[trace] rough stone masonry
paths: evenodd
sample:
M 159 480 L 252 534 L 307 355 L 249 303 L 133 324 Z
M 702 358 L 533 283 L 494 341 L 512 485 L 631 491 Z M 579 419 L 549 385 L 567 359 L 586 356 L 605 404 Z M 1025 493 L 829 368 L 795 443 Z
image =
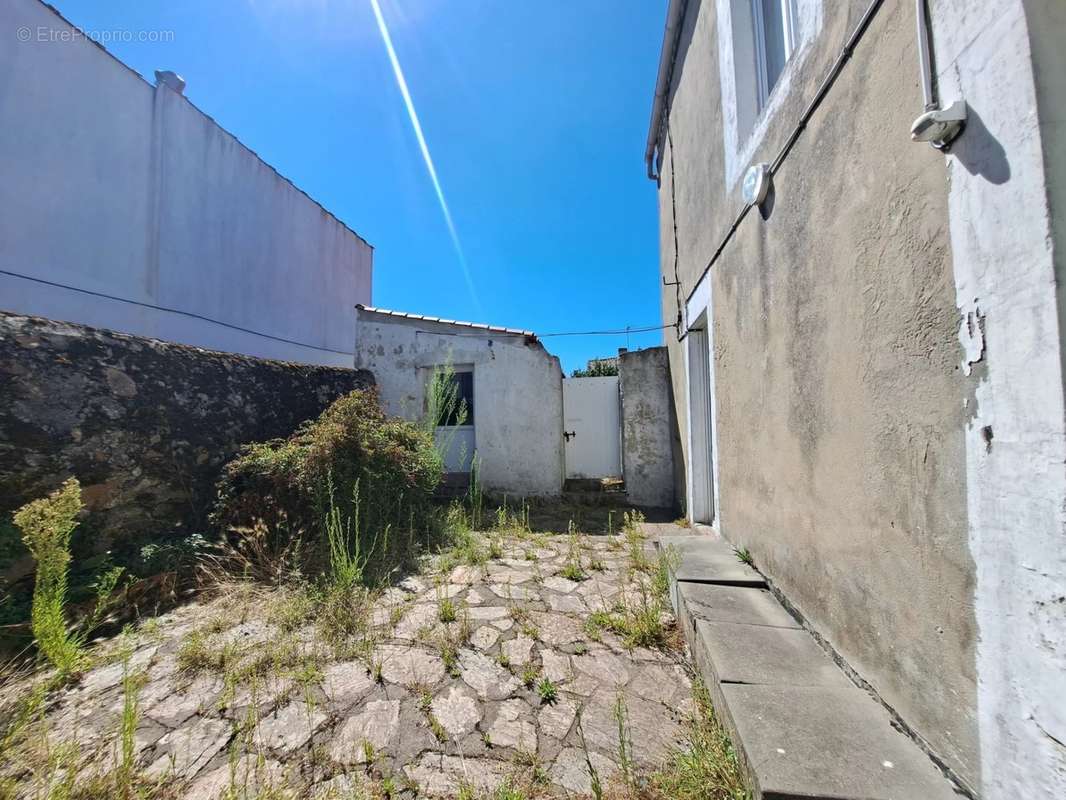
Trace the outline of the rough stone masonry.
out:
M 79 478 L 89 515 L 83 526 L 92 532 L 94 549 L 102 550 L 122 539 L 202 531 L 222 466 L 246 443 L 287 436 L 302 422 L 315 416 L 342 393 L 374 384 L 371 374 L 363 371 L 271 361 L 126 335 L 73 324 L 0 312 L 0 520 L 28 501 L 52 491 L 71 475 Z

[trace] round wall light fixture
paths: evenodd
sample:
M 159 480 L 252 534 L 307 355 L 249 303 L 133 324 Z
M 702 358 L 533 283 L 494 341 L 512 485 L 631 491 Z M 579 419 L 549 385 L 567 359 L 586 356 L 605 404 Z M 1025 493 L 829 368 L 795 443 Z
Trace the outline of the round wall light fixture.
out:
M 742 195 L 745 202 L 749 205 L 760 205 L 765 199 L 769 190 L 772 179 L 769 164 L 765 163 L 758 163 L 751 165 L 744 176 L 742 186 Z

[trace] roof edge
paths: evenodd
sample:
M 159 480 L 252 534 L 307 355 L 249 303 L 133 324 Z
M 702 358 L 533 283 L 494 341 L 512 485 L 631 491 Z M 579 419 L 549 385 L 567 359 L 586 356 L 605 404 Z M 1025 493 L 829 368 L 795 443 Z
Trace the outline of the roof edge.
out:
M 664 116 L 666 112 L 666 100 L 671 88 L 675 63 L 682 25 L 687 11 L 687 0 L 669 0 L 657 75 L 645 154 L 648 179 L 658 180 L 659 176 L 653 166 L 656 150 L 661 151 L 661 142 Z
M 401 319 L 466 328 L 487 333 L 494 333 L 521 336 L 533 341 L 539 341 L 535 333 L 527 330 L 456 320 L 379 308 L 359 303 L 354 306 L 360 312 Z

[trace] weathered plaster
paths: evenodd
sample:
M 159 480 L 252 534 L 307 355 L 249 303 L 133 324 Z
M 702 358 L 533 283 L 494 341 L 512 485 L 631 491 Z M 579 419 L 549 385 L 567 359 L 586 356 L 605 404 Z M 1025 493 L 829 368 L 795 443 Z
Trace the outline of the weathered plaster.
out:
M 485 488 L 518 496 L 559 495 L 564 481 L 562 373 L 558 358 L 549 354 L 539 341 L 528 341 L 525 336 L 485 331 L 444 323 L 404 318 L 358 309 L 355 339 L 355 367 L 370 370 L 378 383 L 382 405 L 389 414 L 417 420 L 424 412 L 426 380 L 434 367 L 445 365 L 472 367 L 474 376 L 474 444 L 480 461 L 480 478 Z
M 671 402 L 668 353 L 664 346 L 620 354 L 619 360 L 619 383 L 621 396 L 623 471 L 628 501 L 639 506 L 665 508 L 673 506 L 675 497 L 674 481 L 673 442 L 675 424 Z
M 1066 435 L 1061 375 L 1062 343 L 1056 298 L 1055 259 L 1047 177 L 1053 168 L 1045 162 L 1039 116 L 1060 113 L 1061 94 L 1055 104 L 1037 106 L 1029 30 L 1021 0 L 991 4 L 965 0 L 932 4 L 939 83 L 945 102 L 965 98 L 971 119 L 947 160 L 951 241 L 966 370 L 978 360 L 982 365 L 965 432 L 969 541 L 976 567 L 975 607 L 977 622 L 978 711 L 983 795 L 987 800 L 1066 796 Z M 1036 8 L 1030 26 L 1045 19 Z
M 713 362 L 719 529 L 725 537 L 751 551 L 756 562 L 826 638 L 955 772 L 975 786 L 980 772 L 977 737 L 972 563 L 967 530 L 965 399 L 973 393 L 976 377 L 963 375 L 951 258 L 943 155 L 909 141 L 909 126 L 922 107 L 912 4 L 886 4 L 777 175 L 767 214 L 749 213 L 702 287 L 696 284 L 742 203 L 722 146 L 725 106 L 719 47 L 725 37 L 713 3 L 693 2 L 683 30 L 669 114 L 672 144 L 665 147 L 660 190 L 662 275 L 674 280 L 673 222 L 677 224 L 679 271 L 689 319 L 709 307 L 709 339 Z M 854 0 L 827 13 L 768 116 L 748 161 L 771 160 L 789 135 L 868 3 Z M 670 336 L 671 365 L 683 369 L 686 346 Z M 677 316 L 673 288 L 664 291 L 663 319 Z M 687 390 L 675 374 L 675 405 L 685 415 Z

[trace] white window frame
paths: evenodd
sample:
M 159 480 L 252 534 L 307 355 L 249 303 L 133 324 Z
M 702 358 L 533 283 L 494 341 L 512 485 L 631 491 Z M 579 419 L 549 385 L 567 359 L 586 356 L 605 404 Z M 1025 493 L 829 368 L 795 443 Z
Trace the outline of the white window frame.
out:
M 751 0 L 752 25 L 755 40 L 757 87 L 757 106 L 760 111 L 765 107 L 774 88 L 769 85 L 767 57 L 767 32 L 763 12 L 763 4 L 761 0 Z M 798 39 L 797 33 L 798 21 L 797 0 L 776 0 L 780 3 L 783 27 L 785 61 L 786 65 L 797 47 Z

